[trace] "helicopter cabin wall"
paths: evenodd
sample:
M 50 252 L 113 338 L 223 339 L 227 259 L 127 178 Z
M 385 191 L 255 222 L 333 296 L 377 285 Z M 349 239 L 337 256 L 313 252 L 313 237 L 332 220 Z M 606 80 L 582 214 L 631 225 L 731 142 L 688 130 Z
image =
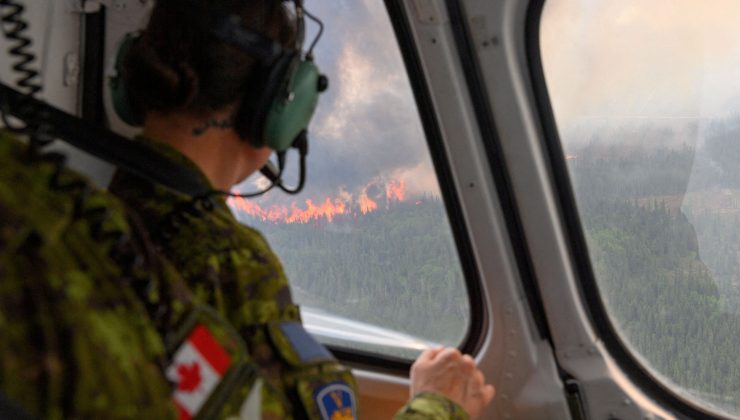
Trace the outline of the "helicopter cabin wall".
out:
M 21 40 L 31 41 L 23 50 L 34 58 L 25 66 L 39 73 L 29 81 L 42 87 L 35 96 L 60 109 L 78 116 L 82 115 L 82 93 L 86 82 L 94 83 L 96 78 L 85 78 L 85 28 L 87 17 L 102 11 L 100 2 L 73 0 L 10 0 L 16 4 L 23 5 L 23 10 L 14 18 L 6 18 L 3 23 L 4 32 L 10 32 L 12 36 L 0 36 L 0 81 L 10 85 L 25 93 L 30 91 L 19 84 L 24 74 L 14 69 L 23 59 L 10 51 L 22 42 L 12 38 L 17 35 Z M 101 187 L 105 187 L 113 173 L 112 166 L 57 141 L 48 148 L 63 153 L 68 157 L 68 165 L 85 174 Z M 108 52 L 111 41 L 105 33 L 105 67 L 88 69 L 100 74 L 103 83 L 107 83 L 110 56 Z M 107 32 L 111 20 L 116 20 L 117 14 L 113 13 L 113 19 L 108 18 L 105 26 Z M 19 32 L 19 21 L 28 26 Z M 128 25 L 128 20 L 119 18 L 119 22 Z M 103 89 L 105 101 L 108 94 Z M 125 2 L 113 2 L 125 6 Z

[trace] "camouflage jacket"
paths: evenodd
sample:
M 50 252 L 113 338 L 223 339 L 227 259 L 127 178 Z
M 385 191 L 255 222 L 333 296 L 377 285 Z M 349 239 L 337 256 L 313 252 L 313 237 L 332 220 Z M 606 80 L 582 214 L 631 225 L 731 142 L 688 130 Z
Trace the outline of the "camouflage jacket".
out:
M 439 395 L 431 393 L 419 393 L 393 418 L 396 420 L 427 420 L 429 419 L 442 420 L 452 419 L 457 420 L 464 420 L 468 419 L 467 413 L 457 404 Z
M 261 369 L 269 384 L 284 392 L 287 416 L 298 418 L 357 418 L 356 384 L 349 370 L 342 366 L 301 327 L 298 307 L 293 303 L 287 279 L 279 260 L 260 233 L 239 223 L 228 208 L 223 197 L 216 195 L 197 201 L 124 172 L 118 172 L 109 189 L 138 212 L 161 251 L 173 262 L 199 301 L 215 307 L 240 333 L 247 344 L 249 352 Z M 427 394 L 416 398 L 398 414 L 396 418 L 439 418 L 460 419 L 467 418 L 463 410 L 443 397 Z M 169 146 L 144 140 L 151 150 L 189 168 L 205 182 L 210 184 L 194 163 Z
M 112 419 L 135 418 L 191 418 L 195 412 L 198 418 L 286 418 L 284 396 L 265 382 L 239 334 L 211 308 L 193 303 L 191 295 L 172 265 L 153 249 L 144 229 L 114 196 L 94 189 L 84 178 L 64 168 L 62 155 L 28 153 L 27 147 L 0 130 L 0 332 L 0 398 L 22 408 L 26 414 L 51 419 L 99 418 Z
M 121 268 L 146 271 L 163 282 L 175 275 L 168 267 L 149 257 L 139 241 L 133 238 L 122 205 L 108 195 L 91 190 L 82 178 L 69 171 L 61 171 L 61 157 L 30 158 L 24 145 L 0 130 L 0 295 L 0 390 L 6 398 L 25 408 L 30 414 L 46 418 L 164 418 L 174 416 L 175 412 L 170 398 L 171 386 L 164 378 L 165 348 L 139 297 L 131 286 L 131 275 Z M 136 261 L 129 259 L 134 253 L 142 257 Z

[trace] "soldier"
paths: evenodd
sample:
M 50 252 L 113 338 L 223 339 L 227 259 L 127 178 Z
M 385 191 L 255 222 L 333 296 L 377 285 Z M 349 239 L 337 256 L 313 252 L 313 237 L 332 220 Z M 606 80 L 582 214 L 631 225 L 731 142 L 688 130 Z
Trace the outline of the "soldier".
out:
M 276 94 L 284 86 L 286 74 L 306 64 L 299 55 L 286 58 L 288 52 L 302 49 L 283 3 L 271 0 L 239 1 L 224 0 L 207 2 L 208 8 L 177 0 L 158 0 L 146 29 L 126 47 L 120 71 L 125 92 L 114 93 L 128 102 L 116 108 L 129 110 L 128 122 L 144 123 L 142 140 L 153 153 L 179 163 L 217 191 L 227 191 L 264 165 L 273 150 L 287 147 L 283 138 L 273 139 L 269 133 L 291 124 L 293 120 L 267 128 Z M 332 355 L 302 329 L 298 307 L 293 303 L 282 266 L 260 233 L 237 222 L 220 195 L 191 198 L 124 172 L 118 172 L 109 189 L 137 211 L 162 253 L 177 267 L 198 301 L 211 305 L 238 330 L 269 386 L 283 392 L 287 415 L 296 418 L 357 418 L 356 385 L 350 371 L 337 362 Z M 455 349 L 434 349 L 423 353 L 412 369 L 412 401 L 398 414 L 398 418 L 462 418 L 479 415 L 495 393 L 469 356 L 463 356 Z M 268 55 L 276 49 L 273 40 L 283 47 L 277 57 Z M 243 39 L 259 39 L 259 43 L 244 45 Z M 218 10 L 221 15 L 212 16 L 211 9 Z M 198 16 L 214 28 L 206 27 Z
M 113 196 L 91 186 L 85 178 L 65 168 L 62 154 L 42 153 L 0 129 L 0 321 L 0 418 L 39 417 L 54 419 L 79 418 L 127 419 L 132 418 L 193 418 L 253 418 L 276 419 L 289 418 L 282 391 L 266 382 L 236 330 L 212 309 L 194 302 L 190 292 L 171 264 L 156 252 L 137 218 Z

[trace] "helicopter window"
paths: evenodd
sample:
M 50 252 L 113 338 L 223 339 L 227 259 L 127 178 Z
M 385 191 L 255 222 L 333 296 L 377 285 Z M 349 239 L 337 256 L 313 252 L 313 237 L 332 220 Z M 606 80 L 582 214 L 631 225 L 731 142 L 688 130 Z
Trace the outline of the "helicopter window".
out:
M 687 0 L 604 0 L 596 3 L 573 0 L 547 0 L 542 14 L 540 44 L 544 73 L 558 129 L 563 156 L 572 185 L 596 283 L 607 312 L 621 339 L 653 375 L 680 395 L 704 402 L 706 406 L 735 415 L 740 414 L 740 360 L 736 355 L 740 344 L 740 145 L 737 141 L 740 131 L 740 48 L 736 41 L 740 33 L 740 4 L 734 1 L 698 2 Z
M 414 97 L 391 22 L 382 2 L 314 2 L 308 10 L 329 23 L 315 49 L 316 62 L 330 80 L 329 90 L 322 95 L 316 115 L 309 129 L 310 145 L 307 188 L 297 197 L 272 192 L 258 199 L 230 199 L 229 204 L 239 220 L 262 231 L 283 262 L 292 286 L 293 298 L 301 305 L 304 324 L 324 343 L 341 348 L 411 359 L 430 344 L 460 346 L 468 331 L 471 310 L 459 257 Z M 255 191 L 264 185 L 265 180 L 254 176 L 235 189 L 239 192 Z M 290 172 L 285 177 L 287 185 L 298 176 Z M 288 167 L 297 163 L 289 154 Z

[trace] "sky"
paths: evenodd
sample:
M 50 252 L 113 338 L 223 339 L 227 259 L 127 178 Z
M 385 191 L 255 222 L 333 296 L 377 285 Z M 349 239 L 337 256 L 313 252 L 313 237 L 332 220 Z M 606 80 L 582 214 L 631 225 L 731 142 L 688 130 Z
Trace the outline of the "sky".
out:
M 327 197 L 357 197 L 370 184 L 369 195 L 380 195 L 384 184 L 392 180 L 403 182 L 412 195 L 428 193 L 438 194 L 438 188 L 413 96 L 388 16 L 382 2 L 375 0 L 335 0 L 330 2 L 308 1 L 306 7 L 310 12 L 320 17 L 326 24 L 325 31 L 316 48 L 315 59 L 319 67 L 330 78 L 330 89 L 320 97 L 318 109 L 309 129 L 310 137 L 307 186 L 298 198 L 286 196 L 279 192 L 272 192 L 257 201 L 261 206 L 300 204 L 306 200 L 320 201 Z M 238 188 L 245 190 L 254 190 L 259 181 L 253 177 Z M 296 155 L 289 156 L 290 163 L 296 165 Z M 314 25 L 310 22 L 306 22 L 309 29 Z M 312 40 L 310 32 L 306 44 Z M 287 179 L 295 179 L 289 173 Z
M 541 25 L 541 50 L 545 75 L 553 108 L 566 147 L 591 136 L 583 133 L 650 124 L 673 127 L 678 131 L 694 122 L 694 129 L 686 130 L 679 136 L 696 137 L 700 135 L 695 126 L 703 121 L 740 114 L 740 17 L 740 0 L 549 0 L 545 5 Z M 329 2 L 308 0 L 307 7 L 326 22 L 326 31 L 316 49 L 316 60 L 331 80 L 329 91 L 321 97 L 319 108 L 310 128 L 309 186 L 299 199 L 335 196 L 339 193 L 353 195 L 364 185 L 389 179 L 405 181 L 410 194 L 439 193 L 406 74 L 383 4 L 376 0 L 341 0 Z M 272 193 L 260 201 L 265 204 L 296 202 L 295 198 Z
M 556 118 L 566 146 L 588 136 L 567 134 L 598 131 L 605 127 L 653 124 L 679 125 L 740 114 L 740 16 L 740 0 L 547 0 L 541 23 L 541 50 L 546 79 Z M 321 96 L 316 115 L 310 127 L 310 151 L 308 165 L 308 188 L 297 198 L 275 192 L 268 194 L 261 202 L 287 204 L 341 195 L 355 196 L 369 184 L 381 185 L 391 179 L 404 181 L 410 196 L 427 193 L 438 194 L 438 188 L 406 73 L 383 2 L 376 0 L 306 0 L 306 7 L 325 22 L 326 29 L 315 51 L 316 61 L 330 79 L 330 89 Z M 34 22 L 45 21 L 51 9 L 33 6 Z M 35 31 L 36 45 L 47 45 L 48 32 Z M 255 188 L 256 177 L 244 183 L 239 189 L 252 192 Z M 0 62 L 0 76 L 7 80 L 6 63 Z M 308 21 L 310 42 L 316 26 Z M 0 47 L 7 47 L 0 38 Z
M 622 123 L 645 120 L 662 121 L 716 118 L 738 113 L 740 103 L 740 2 L 731 0 L 552 0 L 545 3 L 541 29 L 541 48 L 544 69 L 556 118 L 561 128 L 610 120 Z

